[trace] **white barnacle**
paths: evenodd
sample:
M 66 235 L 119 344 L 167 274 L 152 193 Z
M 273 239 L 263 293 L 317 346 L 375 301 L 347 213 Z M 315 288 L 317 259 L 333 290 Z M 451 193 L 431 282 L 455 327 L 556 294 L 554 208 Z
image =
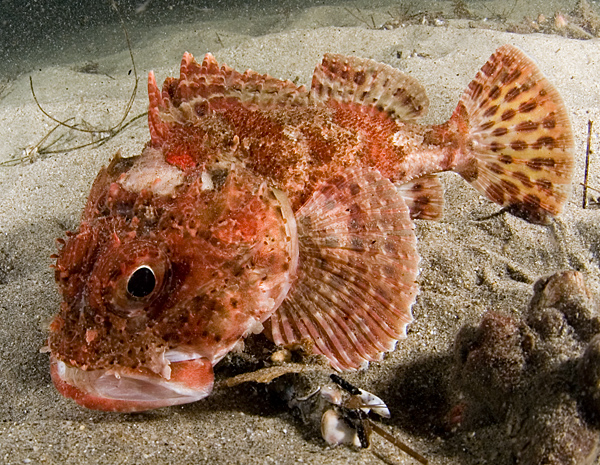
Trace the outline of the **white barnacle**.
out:
M 157 195 L 173 195 L 176 187 L 183 183 L 183 171 L 176 167 L 167 163 L 161 151 L 150 147 L 147 147 L 141 157 L 138 158 L 132 167 L 118 182 L 127 190 L 131 192 L 139 192 L 145 188 Z
M 302 136 L 302 132 L 297 128 L 293 126 L 285 126 L 283 129 L 283 135 L 284 135 L 289 139 L 294 142 L 298 142 L 298 141 Z
M 412 134 L 401 128 L 401 129 L 393 134 L 391 142 L 393 146 L 398 147 L 409 147 L 415 149 L 417 149 L 422 146 L 423 142 L 423 136 Z
M 208 190 L 213 190 L 214 188 L 214 184 L 212 178 L 212 177 L 207 171 L 203 171 L 201 174 L 201 178 L 202 184 L 201 188 L 203 191 Z
M 401 131 L 396 131 L 392 136 L 392 143 L 395 147 L 399 147 L 403 145 L 405 138 L 404 133 Z

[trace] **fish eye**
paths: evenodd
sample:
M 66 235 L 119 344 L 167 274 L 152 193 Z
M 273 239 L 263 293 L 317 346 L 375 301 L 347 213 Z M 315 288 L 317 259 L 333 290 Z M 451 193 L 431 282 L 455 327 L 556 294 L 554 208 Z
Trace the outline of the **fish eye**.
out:
M 146 297 L 152 293 L 156 286 L 156 277 L 154 272 L 150 267 L 143 265 L 136 269 L 130 276 L 127 283 L 127 293 L 134 298 L 142 298 Z

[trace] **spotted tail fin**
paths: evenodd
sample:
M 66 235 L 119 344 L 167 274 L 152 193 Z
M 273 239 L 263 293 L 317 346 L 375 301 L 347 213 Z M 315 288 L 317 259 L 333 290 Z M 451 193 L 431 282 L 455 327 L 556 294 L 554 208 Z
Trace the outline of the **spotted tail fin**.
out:
M 460 132 L 466 132 L 466 158 L 455 168 L 468 182 L 494 202 L 505 207 L 507 211 L 532 223 L 547 224 L 553 216 L 559 213 L 568 196 L 572 174 L 574 145 L 571 124 L 561 97 L 532 61 L 521 50 L 509 45 L 503 45 L 493 54 L 464 92 L 451 120 Z

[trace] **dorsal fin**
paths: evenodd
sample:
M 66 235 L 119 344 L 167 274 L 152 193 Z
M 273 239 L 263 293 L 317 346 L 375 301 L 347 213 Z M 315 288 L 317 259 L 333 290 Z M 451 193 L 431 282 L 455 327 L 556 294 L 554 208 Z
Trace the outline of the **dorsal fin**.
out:
M 341 103 L 354 103 L 376 108 L 387 113 L 390 117 L 404 121 L 413 121 L 425 115 L 428 109 L 429 102 L 424 88 L 417 80 L 388 65 L 376 62 L 369 59 L 332 54 L 326 54 L 321 63 L 315 69 L 312 81 L 311 92 L 311 97 L 316 100 L 323 101 L 334 100 Z
M 266 331 L 276 344 L 287 345 L 309 340 L 314 342 L 313 351 L 325 355 L 337 370 L 359 369 L 370 361 L 381 359 L 382 353 L 393 349 L 398 339 L 405 337 L 407 325 L 412 321 L 411 308 L 418 290 L 416 282 L 419 261 L 413 224 L 407 206 L 393 184 L 376 170 L 354 169 L 345 171 L 318 185 L 313 195 L 296 213 L 300 250 L 298 278 L 283 303 L 266 323 Z
M 281 80 L 266 74 L 260 74 L 251 70 L 241 73 L 226 65 L 220 65 L 211 53 L 205 55 L 202 64 L 198 64 L 192 55 L 186 52 L 182 59 L 177 90 L 178 97 L 183 101 L 192 101 L 199 97 L 207 100 L 220 97 L 232 97 L 237 98 L 244 102 L 253 103 L 259 106 L 284 106 L 305 103 L 308 95 L 305 86 L 299 87 L 289 80 Z
M 152 72 L 149 76 L 148 91 L 150 97 L 149 114 L 149 124 L 153 143 L 160 142 L 169 124 L 175 122 L 183 124 L 191 122 L 210 111 L 211 103 L 225 99 L 232 98 L 247 106 L 253 106 L 257 108 L 282 108 L 307 104 L 308 100 L 308 92 L 304 86 L 299 87 L 289 80 L 282 80 L 250 70 L 240 73 L 226 65 L 220 65 L 210 53 L 205 56 L 201 64 L 197 63 L 193 56 L 186 52 L 182 59 L 179 79 L 167 78 L 160 93 Z
M 443 215 L 444 200 L 443 195 L 443 188 L 438 176 L 434 175 L 427 175 L 412 180 L 405 183 L 396 185 L 398 192 L 403 198 L 407 204 L 412 219 L 437 220 L 441 219 Z

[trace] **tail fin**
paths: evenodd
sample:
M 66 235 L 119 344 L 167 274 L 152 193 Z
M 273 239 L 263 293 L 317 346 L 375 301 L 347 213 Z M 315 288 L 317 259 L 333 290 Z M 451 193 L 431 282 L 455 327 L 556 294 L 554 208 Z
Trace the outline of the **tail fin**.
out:
M 467 132 L 466 157 L 456 169 L 468 182 L 494 202 L 505 207 L 507 211 L 532 223 L 547 224 L 553 216 L 559 213 L 568 196 L 573 168 L 573 137 L 570 121 L 560 95 L 525 54 L 513 46 L 503 45 L 493 54 L 466 89 L 451 119 L 451 124 Z

